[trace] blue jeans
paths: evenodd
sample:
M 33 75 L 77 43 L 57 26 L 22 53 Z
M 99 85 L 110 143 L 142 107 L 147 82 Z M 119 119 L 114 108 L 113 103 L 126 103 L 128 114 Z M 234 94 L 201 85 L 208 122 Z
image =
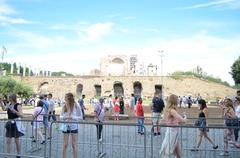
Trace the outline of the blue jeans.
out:
M 144 126 L 143 128 L 144 124 L 144 118 L 138 118 L 138 133 L 144 133 Z

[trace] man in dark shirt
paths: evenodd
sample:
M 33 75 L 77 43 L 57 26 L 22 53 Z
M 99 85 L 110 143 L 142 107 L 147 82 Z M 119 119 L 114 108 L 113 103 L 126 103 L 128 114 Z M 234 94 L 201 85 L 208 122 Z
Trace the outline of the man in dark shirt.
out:
M 83 94 L 81 99 L 79 100 L 79 104 L 81 108 L 83 116 L 83 120 L 85 120 L 85 111 L 86 109 L 84 101 L 85 97 L 85 95 Z
M 154 127 L 155 125 L 154 130 L 154 136 L 159 135 L 160 135 L 160 130 L 159 121 L 160 115 L 163 110 L 163 109 L 165 106 L 163 100 L 158 96 L 160 95 L 156 94 L 155 95 L 152 101 L 152 123 Z

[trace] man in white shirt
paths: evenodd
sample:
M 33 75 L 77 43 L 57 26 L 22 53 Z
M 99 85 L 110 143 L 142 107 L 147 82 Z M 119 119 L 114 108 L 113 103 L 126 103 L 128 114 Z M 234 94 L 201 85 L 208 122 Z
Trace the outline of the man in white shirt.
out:
M 112 98 L 112 94 L 110 94 L 109 96 L 108 103 L 108 107 L 111 114 L 113 110 L 113 103 Z
M 48 121 L 50 121 L 52 117 L 53 121 L 56 121 L 55 108 L 55 103 L 53 99 L 52 100 L 52 95 L 50 92 L 47 97 L 48 97 L 49 109 L 49 114 Z

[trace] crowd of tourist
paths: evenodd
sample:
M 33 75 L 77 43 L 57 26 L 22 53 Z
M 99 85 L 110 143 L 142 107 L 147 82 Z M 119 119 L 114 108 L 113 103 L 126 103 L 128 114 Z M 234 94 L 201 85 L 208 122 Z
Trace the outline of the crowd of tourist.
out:
M 67 158 L 66 154 L 69 142 L 69 137 L 71 138 L 71 142 L 73 157 L 77 158 L 77 147 L 78 121 L 86 120 L 86 113 L 87 107 L 85 104 L 85 94 L 77 101 L 72 93 L 66 93 L 64 100 L 64 104 L 62 105 L 59 120 L 56 116 L 56 103 L 53 99 L 53 95 L 50 93 L 46 95 L 40 95 L 36 101 L 36 105 L 33 110 L 33 118 L 32 125 L 37 134 L 33 140 L 33 143 L 40 139 L 42 144 L 46 143 L 45 138 L 51 139 L 49 132 L 49 122 L 58 120 L 62 121 L 61 125 L 59 128 L 63 134 L 63 148 L 62 157 Z M 183 97 L 172 94 L 168 97 L 166 102 L 159 94 L 155 94 L 151 102 L 153 132 L 153 136 L 164 134 L 165 136 L 161 146 L 160 154 L 162 158 L 167 158 L 171 155 L 174 155 L 179 158 L 181 157 L 180 143 L 178 142 L 179 138 L 179 128 L 171 127 L 166 128 L 165 133 L 161 133 L 160 126 L 160 121 L 161 119 L 165 120 L 166 125 L 173 126 L 178 126 L 187 123 L 187 117 L 185 113 L 179 113 L 177 109 L 182 107 L 182 103 L 186 107 L 190 108 L 193 102 L 190 97 Z M 224 152 L 220 154 L 224 156 L 229 155 L 228 147 L 231 143 L 235 148 L 240 148 L 239 137 L 239 128 L 231 128 L 240 126 L 240 90 L 238 90 L 235 98 L 225 98 L 219 105 L 222 111 L 225 125 L 224 134 Z M 0 95 L 0 105 L 3 110 L 7 111 L 8 120 L 5 126 L 6 130 L 6 152 L 10 154 L 11 148 L 11 139 L 14 138 L 18 156 L 21 152 L 20 140 L 18 139 L 24 135 L 24 128 L 20 121 L 16 121 L 24 117 L 22 110 L 22 105 L 17 102 L 17 94 L 10 94 L 9 97 L 4 99 Z M 104 118 L 105 118 L 105 111 L 109 111 L 114 116 L 114 120 L 118 121 L 120 115 L 125 115 L 125 101 L 123 96 L 112 98 L 111 94 L 107 99 L 103 97 L 91 99 L 91 103 L 93 106 L 95 117 L 97 138 L 99 142 L 103 141 L 102 135 Z M 208 140 L 214 150 L 218 148 L 218 145 L 212 140 L 208 134 L 209 130 L 207 122 L 209 115 L 206 101 L 199 95 L 196 100 L 199 107 L 199 113 L 198 118 L 193 125 L 199 127 L 199 134 L 196 144 L 191 151 L 198 151 L 204 137 L 207 141 Z M 144 112 L 143 101 L 141 97 L 137 98 L 132 94 L 128 104 L 130 110 L 131 110 L 130 114 L 134 114 L 137 119 L 137 123 L 138 127 L 137 132 L 140 136 L 146 133 L 144 126 Z M 41 130 L 42 125 L 46 129 L 44 133 Z M 43 137 L 45 133 L 48 137 Z M 161 117 L 163 113 L 163 119 Z

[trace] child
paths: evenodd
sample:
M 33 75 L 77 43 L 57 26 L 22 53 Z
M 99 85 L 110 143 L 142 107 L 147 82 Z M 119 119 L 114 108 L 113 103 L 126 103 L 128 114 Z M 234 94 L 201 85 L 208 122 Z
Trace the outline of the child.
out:
M 118 97 L 114 97 L 116 98 L 113 100 L 114 107 L 114 111 L 115 119 L 113 120 L 119 120 L 118 116 L 120 111 L 119 102 L 119 101 Z
M 40 124 L 44 123 L 43 122 L 43 116 L 45 113 L 45 111 L 43 109 L 43 104 L 44 104 L 41 100 L 39 101 L 38 101 L 37 105 L 34 109 L 33 116 L 34 121 L 33 122 L 33 127 L 35 130 L 38 136 L 39 135 L 41 139 L 41 144 L 44 144 L 45 142 L 43 135 L 40 128 Z M 33 142 L 36 142 L 36 140 L 33 140 Z
M 144 113 L 142 103 L 142 98 L 139 98 L 137 103 L 136 110 L 136 115 L 138 119 L 138 134 L 139 134 L 143 135 L 144 133 L 144 129 L 143 124 L 144 126 Z

